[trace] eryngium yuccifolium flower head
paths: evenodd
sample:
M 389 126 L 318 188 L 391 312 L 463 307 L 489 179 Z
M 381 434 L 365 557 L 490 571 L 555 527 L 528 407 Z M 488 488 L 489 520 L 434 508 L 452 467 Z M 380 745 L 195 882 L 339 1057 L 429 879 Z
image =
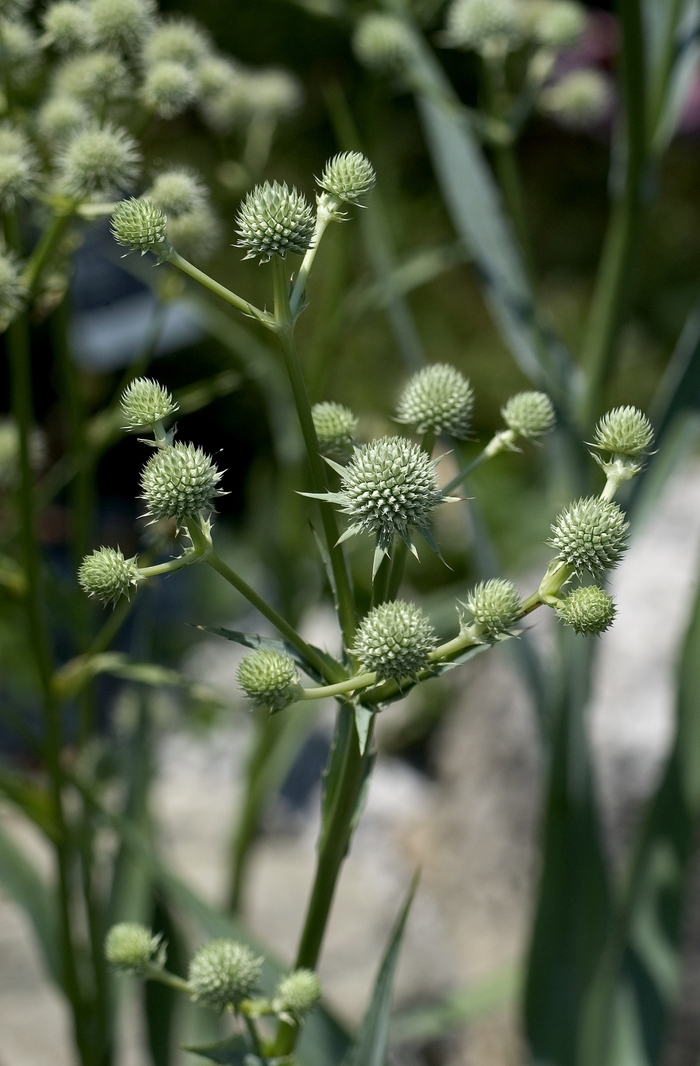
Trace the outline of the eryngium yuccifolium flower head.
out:
M 38 166 L 35 152 L 26 135 L 22 130 L 8 122 L 0 123 L 0 205 L 6 210 L 11 208 L 21 199 L 26 199 L 34 193 Z
M 420 432 L 448 433 L 458 439 L 465 439 L 469 433 L 474 403 L 474 394 L 469 381 L 455 367 L 445 364 L 435 364 L 421 370 L 410 379 L 403 391 L 397 407 L 397 417 L 400 422 L 414 426 Z
M 140 251 L 143 255 L 148 251 L 158 250 L 166 238 L 167 220 L 165 214 L 148 199 L 140 198 L 133 198 L 119 202 L 111 217 L 111 231 L 117 242 L 132 251 Z
M 149 513 L 154 520 L 173 519 L 182 520 L 212 509 L 214 499 L 224 494 L 218 488 L 222 474 L 203 450 L 190 443 L 177 442 L 173 446 L 160 449 L 151 456 L 142 473 L 141 485 Z
M 488 637 L 494 637 L 512 627 L 517 620 L 521 607 L 520 595 L 512 582 L 504 579 L 492 579 L 480 583 L 470 592 L 465 605 L 483 634 Z
M 174 18 L 160 24 L 149 34 L 144 43 L 142 57 L 144 69 L 161 62 L 169 61 L 181 63 L 194 70 L 211 53 L 211 45 L 208 37 L 196 23 L 186 18 Z
M 255 993 L 257 989 L 263 960 L 255 956 L 248 946 L 226 939 L 217 939 L 206 944 L 196 952 L 190 963 L 188 977 L 193 999 L 221 1012 L 229 1006 L 235 1006 Z
M 357 426 L 357 418 L 348 407 L 332 401 L 324 401 L 313 406 L 312 415 L 318 441 L 320 452 L 324 455 L 341 460 L 346 460 L 351 456 L 353 439 Z
M 207 204 L 175 217 L 168 217 L 167 234 L 169 243 L 181 254 L 196 261 L 206 260 L 220 244 L 222 236 L 221 226 L 218 218 Z
M 526 16 L 531 34 L 537 43 L 548 48 L 558 49 L 572 45 L 580 38 L 586 26 L 587 16 L 585 8 L 575 0 L 535 0 L 529 6 L 532 12 L 531 17 Z
M 133 922 L 124 922 L 113 926 L 109 931 L 105 940 L 105 957 L 109 963 L 119 969 L 127 971 L 137 971 L 152 960 L 159 950 L 161 938 L 158 934 L 154 936 L 150 930 L 141 924 Z
M 353 38 L 353 49 L 359 61 L 368 68 L 389 72 L 400 72 L 416 50 L 416 43 L 410 29 L 400 20 L 392 15 L 377 12 L 365 15 L 359 22 Z
M 507 50 L 517 47 L 522 39 L 521 14 L 517 0 L 453 0 L 447 14 L 446 37 L 453 46 L 482 52 L 492 49 Z
M 261 262 L 268 262 L 274 254 L 284 258 L 289 251 L 303 256 L 310 244 L 313 236 L 315 223 L 312 210 L 304 196 L 294 188 L 289 189 L 286 183 L 281 185 L 276 182 L 266 183 L 255 187 L 246 197 L 239 209 L 236 219 L 237 231 L 239 238 L 236 246 L 248 250 L 245 259 L 259 256 Z
M 607 77 L 600 71 L 591 68 L 574 70 L 566 74 L 555 83 L 544 88 L 539 96 L 538 107 L 545 114 L 565 126 L 575 129 L 585 129 L 595 125 L 603 120 L 610 110 L 612 98 L 612 91 Z
M 274 119 L 284 119 L 295 113 L 302 103 L 303 94 L 299 81 L 287 70 L 272 68 L 245 72 L 245 83 L 250 111 Z
M 207 189 L 194 172 L 184 167 L 174 167 L 159 173 L 147 194 L 148 198 L 165 212 L 169 219 L 186 214 L 204 206 L 207 201 Z
M 591 634 L 595 635 L 600 634 L 612 626 L 616 613 L 616 606 L 611 596 L 601 588 L 593 585 L 574 589 L 556 608 L 558 616 L 566 624 L 571 626 L 578 634 L 585 635 Z
M 78 580 L 81 586 L 89 596 L 94 596 L 106 603 L 115 603 L 123 596 L 129 598 L 132 588 L 136 587 L 139 580 L 139 572 L 134 558 L 126 559 L 120 550 L 107 547 L 103 547 L 86 556 L 78 570 Z
M 529 439 L 533 439 L 548 433 L 555 425 L 555 415 L 553 406 L 548 396 L 544 393 L 532 391 L 525 391 L 510 398 L 502 409 L 501 414 L 507 426 L 520 436 Z
M 128 188 L 134 183 L 139 173 L 141 158 L 137 143 L 127 132 L 108 123 L 103 125 L 93 122 L 77 130 L 62 147 L 57 156 L 57 166 L 60 185 L 67 194 L 81 198 L 97 192 L 107 194 L 117 189 Z
M 32 26 L 25 21 L 3 18 L 0 22 L 0 67 L 9 81 L 16 85 L 24 85 L 36 72 L 40 56 L 40 46 L 38 38 Z
M 282 1002 L 283 1009 L 299 1017 L 309 1012 L 320 1000 L 322 992 L 321 982 L 316 973 L 308 969 L 300 968 L 283 978 L 277 988 L 274 998 Z
M 92 34 L 92 29 L 88 10 L 84 4 L 73 2 L 73 0 L 59 0 L 59 2 L 48 4 L 42 16 L 42 23 L 44 30 L 44 43 L 52 45 L 59 51 L 65 51 L 78 47 L 84 46 L 90 41 Z
M 133 49 L 143 38 L 151 27 L 154 18 L 155 6 L 150 0 L 90 0 L 89 9 L 93 37 L 99 45 L 122 47 L 127 50 Z
M 142 377 L 134 380 L 125 388 L 120 401 L 121 411 L 126 423 L 124 428 L 131 430 L 143 429 L 167 418 L 178 410 L 178 406 L 167 389 L 154 380 Z
M 373 188 L 376 182 L 376 176 L 373 166 L 364 154 L 354 151 L 346 151 L 338 154 L 326 163 L 321 178 L 317 180 L 320 187 L 343 202 L 354 203 Z
M 237 675 L 240 686 L 248 697 L 260 705 L 267 705 L 272 713 L 284 709 L 292 701 L 294 688 L 298 685 L 300 676 L 293 659 L 287 654 L 271 649 L 262 648 L 246 655 L 239 665 Z
M 639 410 L 632 406 L 622 406 L 607 412 L 600 420 L 595 428 L 594 446 L 602 451 L 624 456 L 637 457 L 644 455 L 653 441 L 653 429 L 647 417 Z
M 170 60 L 165 60 L 155 64 L 147 69 L 141 93 L 144 103 L 160 117 L 170 119 L 183 112 L 196 97 L 196 86 L 190 69 L 182 63 Z
M 434 630 L 429 620 L 415 604 L 397 600 L 381 604 L 370 611 L 358 628 L 352 650 L 358 659 L 362 671 L 377 672 L 378 680 L 413 678 L 429 664 L 429 655 L 436 643 Z
M 587 497 L 573 503 L 561 513 L 552 527 L 553 535 L 549 542 L 555 549 L 559 558 L 579 574 L 588 571 L 594 575 L 599 575 L 617 565 L 626 550 L 629 524 L 617 503 L 596 497 Z
M 241 66 L 226 56 L 209 55 L 204 58 L 202 62 L 198 64 L 195 73 L 198 95 L 201 99 L 207 99 L 215 96 L 224 90 L 240 75 Z
M 98 50 L 93 52 L 66 59 L 57 70 L 53 82 L 54 94 L 73 96 L 92 106 L 102 101 L 113 101 L 122 99 L 130 94 L 132 82 L 128 69 L 118 54 L 105 50 Z
M 22 280 L 19 262 L 12 253 L 0 251 L 0 328 L 5 328 L 21 308 L 27 292 Z
M 64 95 L 56 95 L 48 98 L 41 107 L 37 115 L 37 129 L 42 138 L 49 144 L 56 144 L 65 138 L 67 134 L 89 121 L 89 112 L 85 105 L 77 98 Z

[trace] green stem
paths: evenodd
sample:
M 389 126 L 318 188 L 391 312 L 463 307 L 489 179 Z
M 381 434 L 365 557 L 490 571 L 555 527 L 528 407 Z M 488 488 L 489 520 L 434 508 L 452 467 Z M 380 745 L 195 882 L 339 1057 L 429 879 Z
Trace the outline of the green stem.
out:
M 204 272 L 186 260 L 173 249 L 170 249 L 167 254 L 167 262 L 175 266 L 190 277 L 223 299 L 238 310 L 249 316 L 257 319 L 269 328 L 273 328 L 274 322 L 272 316 L 256 307 L 210 277 Z
M 296 319 L 302 309 L 305 290 L 318 248 L 327 227 L 333 219 L 333 214 L 328 208 L 328 194 L 324 194 L 319 200 L 314 234 L 309 247 L 305 254 L 290 295 L 289 302 L 292 317 Z M 340 206 L 336 201 L 336 207 Z
M 659 131 L 659 124 L 662 117 L 671 73 L 673 69 L 676 45 L 676 34 L 681 13 L 683 9 L 683 0 L 667 0 L 666 20 L 660 52 L 659 61 L 650 79 L 648 112 L 649 116 L 649 124 L 648 131 L 649 143 L 653 145 L 655 138 Z
M 35 293 L 43 270 L 64 233 L 73 216 L 72 211 L 68 211 L 54 216 L 43 232 L 41 237 L 26 265 L 23 276 L 23 280 L 26 287 L 31 293 Z
M 190 996 L 192 992 L 190 985 L 185 980 L 170 972 L 151 963 L 145 963 L 142 968 L 144 976 L 148 979 L 155 981 L 184 994 Z
M 248 1031 L 255 1054 L 263 1061 L 263 1050 L 254 1020 L 249 1014 L 245 1013 L 243 1015 L 244 1022 Z
M 300 700 L 311 700 L 334 697 L 346 694 L 371 686 L 376 682 L 377 676 L 375 672 L 365 672 L 332 685 L 301 689 L 296 698 Z
M 512 446 L 516 438 L 516 434 L 511 430 L 501 430 L 496 433 L 487 446 L 451 480 L 441 491 L 444 497 L 461 484 L 482 463 Z

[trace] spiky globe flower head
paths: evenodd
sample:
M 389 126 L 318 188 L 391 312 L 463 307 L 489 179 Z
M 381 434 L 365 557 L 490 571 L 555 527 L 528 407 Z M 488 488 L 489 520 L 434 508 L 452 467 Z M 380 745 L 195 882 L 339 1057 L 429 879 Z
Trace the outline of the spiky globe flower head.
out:
M 355 55 L 362 64 L 372 69 L 388 72 L 400 72 L 416 50 L 416 42 L 412 33 L 406 24 L 394 16 L 378 12 L 373 12 L 366 15 L 359 21 L 352 42 Z
M 126 131 L 108 123 L 101 125 L 96 122 L 91 122 L 74 133 L 61 148 L 56 159 L 60 187 L 69 195 L 80 198 L 96 193 L 107 194 L 116 190 L 130 187 L 135 181 L 139 173 L 141 158 L 137 143 Z
M 49 144 L 55 145 L 65 138 L 67 134 L 84 125 L 89 121 L 89 111 L 82 101 L 72 96 L 60 95 L 51 95 L 42 105 L 37 114 L 37 129 L 43 140 Z
M 58 2 L 49 4 L 45 9 L 41 18 L 44 31 L 43 43 L 51 45 L 60 51 L 66 51 L 70 49 L 87 45 L 92 35 L 92 28 L 88 10 L 84 4 L 75 2 L 71 0 L 58 0 Z
M 170 119 L 183 112 L 196 97 L 196 88 L 190 69 L 182 63 L 170 60 L 165 60 L 151 66 L 148 70 L 140 93 L 144 103 L 160 117 Z
M 39 61 L 41 52 L 39 40 L 31 24 L 22 20 L 0 18 L 0 67 L 3 71 L 5 78 L 15 85 L 23 85 L 35 74 Z
M 213 510 L 213 500 L 223 494 L 218 487 L 222 474 L 202 449 L 190 443 L 176 442 L 173 446 L 160 449 L 151 456 L 142 473 L 141 485 L 149 513 L 154 520 L 175 519 L 179 521 L 197 516 L 200 512 Z
M 348 459 L 352 453 L 353 439 L 357 426 L 358 419 L 348 407 L 332 401 L 324 401 L 314 405 L 312 409 L 312 415 L 320 450 L 323 455 L 343 461 Z
M 464 606 L 471 614 L 478 636 L 492 639 L 511 628 L 518 619 L 521 608 L 521 600 L 518 592 L 512 582 L 504 579 L 491 579 L 479 583 L 470 593 Z M 462 625 L 468 624 L 462 619 Z
M 501 411 L 502 416 L 508 428 L 519 436 L 528 439 L 534 439 L 546 434 L 555 426 L 555 412 L 551 401 L 547 395 L 541 392 L 527 391 L 517 394 L 509 399 Z
M 126 559 L 120 550 L 107 547 L 102 547 L 84 558 L 78 572 L 78 580 L 82 588 L 89 596 L 97 598 L 105 603 L 115 603 L 123 596 L 130 598 L 131 591 L 138 583 L 140 576 L 135 558 Z
M 27 199 L 35 190 L 38 166 L 37 157 L 31 144 L 23 130 L 9 122 L 2 122 L 0 126 L 0 205 L 6 210 L 10 209 L 21 199 Z
M 320 179 L 317 179 L 319 186 L 342 202 L 355 203 L 373 188 L 376 182 L 376 176 L 373 166 L 363 153 L 354 151 L 346 151 L 338 154 L 327 162 Z
M 226 89 L 239 75 L 241 69 L 240 65 L 227 57 L 214 55 L 207 55 L 197 66 L 195 72 L 198 96 L 202 99 L 207 99 L 215 96 Z
M 137 972 L 149 963 L 159 966 L 163 965 L 161 941 L 161 936 L 152 934 L 151 930 L 137 922 L 122 922 L 111 927 L 105 940 L 105 957 L 110 964 L 118 969 L 130 972 Z
M 178 406 L 167 389 L 154 380 L 142 377 L 134 380 L 125 388 L 120 401 L 121 412 L 125 420 L 125 430 L 142 430 L 166 419 L 178 410 Z
M 259 257 L 261 262 L 268 262 L 274 254 L 284 258 L 288 252 L 303 255 L 310 245 L 314 232 L 314 216 L 311 208 L 303 195 L 294 188 L 276 182 L 266 183 L 255 187 L 246 197 L 239 209 L 236 219 L 237 231 L 239 238 L 236 246 L 248 250 L 245 259 Z
M 408 382 L 401 395 L 397 408 L 397 421 L 414 426 L 420 433 L 431 432 L 438 434 L 445 432 L 458 439 L 465 439 L 469 434 L 474 403 L 474 394 L 469 381 L 455 367 L 445 364 L 434 364 L 416 373 Z
M 572 627 L 576 633 L 583 635 L 598 635 L 608 629 L 613 623 L 616 613 L 616 606 L 612 597 L 604 590 L 594 585 L 576 588 L 563 600 L 558 603 L 556 610 L 559 617 L 564 623 Z
M 0 329 L 4 329 L 21 309 L 28 292 L 22 280 L 20 265 L 15 256 L 11 252 L 0 251 Z
M 588 571 L 595 576 L 604 573 L 618 564 L 626 550 L 629 525 L 622 510 L 615 502 L 596 497 L 583 498 L 567 507 L 558 517 L 552 528 L 553 535 L 549 542 L 555 549 L 559 558 L 579 574 Z
M 161 23 L 149 34 L 144 43 L 142 57 L 144 70 L 160 62 L 170 61 L 181 63 L 193 70 L 211 54 L 211 44 L 209 38 L 194 21 L 184 18 L 174 18 Z
M 207 204 L 175 217 L 168 217 L 167 234 L 169 243 L 179 252 L 185 256 L 196 261 L 207 259 L 221 242 L 222 234 L 220 221 Z
M 414 678 L 428 666 L 430 652 L 434 649 L 436 642 L 434 630 L 429 620 L 418 606 L 412 603 L 398 600 L 381 604 L 371 610 L 358 627 L 352 649 L 363 671 L 376 672 L 378 680 Z
M 538 100 L 538 108 L 547 116 L 572 129 L 587 129 L 602 121 L 610 111 L 612 100 L 612 91 L 610 83 L 605 74 L 595 69 L 589 68 L 575 70 L 563 75 L 559 80 L 543 89 Z
M 261 648 L 245 656 L 238 667 L 237 675 L 239 683 L 245 694 L 259 705 L 266 705 L 273 714 L 288 706 L 294 700 L 294 693 L 300 680 L 300 676 L 293 659 L 285 653 L 270 649 Z
M 53 82 L 53 88 L 56 95 L 74 96 L 91 106 L 103 101 L 115 101 L 125 98 L 131 90 L 131 79 L 128 69 L 118 54 L 105 50 L 98 50 L 64 60 L 56 72 Z
M 245 87 L 250 111 L 277 120 L 285 119 L 294 114 L 301 106 L 303 95 L 301 86 L 297 78 L 287 70 L 273 68 L 245 72 Z
M 517 48 L 522 40 L 522 31 L 521 14 L 517 0 L 454 0 L 447 13 L 446 32 L 447 41 L 455 47 L 484 53 L 492 51 L 502 52 Z
M 297 1018 L 301 1017 L 310 1011 L 320 1000 L 322 993 L 322 986 L 319 978 L 312 970 L 301 968 L 291 973 L 280 981 L 275 994 L 275 998 L 281 1005 L 282 1010 L 290 1013 Z
M 110 47 L 121 47 L 128 51 L 136 47 L 150 29 L 154 19 L 155 5 L 149 0 L 90 0 L 89 11 L 93 38 L 98 44 Z
M 607 412 L 597 424 L 594 437 L 594 446 L 601 451 L 629 457 L 640 457 L 647 453 L 653 439 L 653 429 L 647 417 L 638 409 L 632 406 L 622 406 Z
M 575 0 L 531 0 L 524 13 L 530 34 L 537 43 L 547 48 L 558 49 L 567 47 L 575 43 L 582 35 L 586 26 L 587 16 L 585 8 Z
M 119 203 L 111 215 L 111 231 L 117 242 L 131 251 L 140 251 L 142 255 L 149 251 L 158 251 L 166 240 L 167 220 L 165 214 L 149 200 L 144 198 L 130 198 Z
M 192 998 L 220 1012 L 229 1007 L 237 1007 L 242 1001 L 251 997 L 257 990 L 263 959 L 255 956 L 249 947 L 228 939 L 217 939 L 211 941 L 198 950 L 190 962 L 188 977 L 188 982 L 192 990 Z
M 181 216 L 204 206 L 207 202 L 207 190 L 203 183 L 193 171 L 184 167 L 173 167 L 159 173 L 146 195 L 150 200 L 164 211 L 168 218 Z

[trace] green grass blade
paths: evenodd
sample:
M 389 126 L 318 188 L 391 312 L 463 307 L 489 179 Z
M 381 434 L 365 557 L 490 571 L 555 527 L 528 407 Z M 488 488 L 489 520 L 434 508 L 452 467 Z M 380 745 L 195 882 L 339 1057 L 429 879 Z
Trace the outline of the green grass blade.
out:
M 59 943 L 57 905 L 54 893 L 45 883 L 35 868 L 4 828 L 0 827 L 0 883 L 8 895 L 27 915 L 39 943 L 51 978 L 60 986 L 62 982 L 62 969 Z

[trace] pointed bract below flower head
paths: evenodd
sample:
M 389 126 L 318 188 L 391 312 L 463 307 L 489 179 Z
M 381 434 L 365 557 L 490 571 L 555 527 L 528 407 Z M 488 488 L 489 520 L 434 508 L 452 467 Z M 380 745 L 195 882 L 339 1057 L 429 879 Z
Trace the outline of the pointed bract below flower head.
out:
M 245 198 L 236 217 L 236 225 L 239 238 L 236 246 L 247 250 L 245 259 L 259 257 L 261 262 L 268 262 L 274 254 L 284 258 L 288 252 L 303 255 L 309 247 L 314 234 L 315 222 L 313 212 L 303 194 L 285 184 L 266 183 L 255 187 Z
M 78 572 L 78 582 L 89 596 L 93 596 L 105 603 L 115 603 L 123 596 L 130 598 L 131 591 L 137 586 L 140 576 L 135 558 L 126 559 L 120 550 L 107 547 L 103 547 L 85 557 Z
M 595 428 L 594 446 L 601 451 L 633 458 L 641 457 L 647 453 L 653 439 L 653 430 L 648 418 L 634 406 L 625 406 L 616 408 L 606 413 L 600 420 Z
M 192 999 L 222 1012 L 226 1007 L 235 1007 L 243 1000 L 250 998 L 257 990 L 263 959 L 255 956 L 248 946 L 228 939 L 217 939 L 211 941 L 198 950 L 189 964 L 188 982 L 192 990 Z
M 143 470 L 141 484 L 149 515 L 155 520 L 170 519 L 184 520 L 212 510 L 214 499 L 225 494 L 218 488 L 222 475 L 203 450 L 190 443 L 177 442 L 171 447 L 162 448 L 153 454 Z
M 616 614 L 616 606 L 611 596 L 601 588 L 593 585 L 581 587 L 572 591 L 556 608 L 558 615 L 563 622 L 572 627 L 579 635 L 599 635 L 611 626 Z
M 371 190 L 376 182 L 376 174 L 370 161 L 361 152 L 347 151 L 337 155 L 327 162 L 321 177 L 317 182 L 321 188 L 343 202 L 354 203 Z
M 132 251 L 140 251 L 142 255 L 149 251 L 158 251 L 166 240 L 167 222 L 165 214 L 148 199 L 132 198 L 119 202 L 111 217 L 111 230 L 116 242 Z
M 553 535 L 549 542 L 556 550 L 559 558 L 579 574 L 587 571 L 594 575 L 601 575 L 618 564 L 622 558 L 627 547 L 627 537 L 629 525 L 622 510 L 616 503 L 597 497 L 587 497 L 573 503 L 561 513 L 552 527 Z
M 468 380 L 456 368 L 446 364 L 435 364 L 421 370 L 410 379 L 400 398 L 397 409 L 397 420 L 415 427 L 421 434 L 429 431 L 439 434 L 445 432 L 458 439 L 466 439 L 469 434 L 474 403 L 474 393 Z
M 429 620 L 415 604 L 397 600 L 384 603 L 372 609 L 359 625 L 352 650 L 363 671 L 376 672 L 378 680 L 400 680 L 404 678 L 416 678 L 419 672 L 428 666 L 430 652 L 434 649 L 436 642 L 434 630 Z

